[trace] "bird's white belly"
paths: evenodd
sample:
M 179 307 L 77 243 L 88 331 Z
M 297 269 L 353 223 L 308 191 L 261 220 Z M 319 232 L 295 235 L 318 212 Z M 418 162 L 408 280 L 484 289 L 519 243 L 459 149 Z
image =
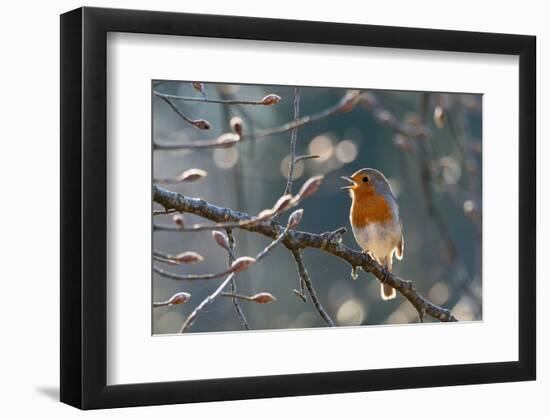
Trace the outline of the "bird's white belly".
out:
M 371 224 L 364 227 L 353 227 L 353 233 L 360 247 L 365 251 L 367 251 L 379 260 L 379 262 L 384 263 L 387 257 L 392 255 L 393 252 L 399 241 L 401 231 L 399 225 L 395 224 L 397 222 L 390 222 L 381 226 L 377 224 Z

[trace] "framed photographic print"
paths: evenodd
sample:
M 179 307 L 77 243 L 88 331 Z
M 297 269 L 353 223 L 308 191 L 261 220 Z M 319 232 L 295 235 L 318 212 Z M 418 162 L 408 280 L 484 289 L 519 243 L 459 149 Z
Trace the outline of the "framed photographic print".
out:
M 531 380 L 536 376 L 535 257 L 535 38 L 530 36 L 126 10 L 83 8 L 61 15 L 61 239 L 61 401 L 83 409 Z

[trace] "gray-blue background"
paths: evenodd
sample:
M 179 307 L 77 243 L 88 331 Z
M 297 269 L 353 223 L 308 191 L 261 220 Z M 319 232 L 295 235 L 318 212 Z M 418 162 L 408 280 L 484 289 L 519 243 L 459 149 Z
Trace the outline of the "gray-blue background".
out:
M 300 206 L 306 211 L 299 229 L 311 232 L 322 232 L 349 225 L 350 198 L 341 189 L 340 175 L 348 175 L 365 166 L 381 170 L 390 180 L 399 202 L 404 227 L 405 249 L 403 261 L 394 261 L 394 271 L 404 278 L 412 280 L 419 291 L 435 303 L 451 309 L 460 321 L 481 319 L 481 95 L 408 92 L 372 90 L 367 97 L 376 101 L 375 108 L 360 103 L 350 112 L 323 119 L 298 129 L 297 154 L 318 153 L 322 158 L 303 162 L 298 168 L 294 191 L 311 175 L 326 175 L 320 190 Z M 155 151 L 153 165 L 155 177 L 174 176 L 189 168 L 201 168 L 209 173 L 199 182 L 161 186 L 217 204 L 254 214 L 272 205 L 283 192 L 286 181 L 286 169 L 283 160 L 289 153 L 290 132 L 256 140 L 244 141 L 230 150 Z M 270 93 L 278 94 L 284 100 L 275 106 L 230 105 L 176 101 L 176 105 L 189 117 L 206 119 L 212 123 L 212 130 L 200 131 L 183 122 L 163 100 L 153 97 L 153 141 L 182 142 L 211 139 L 229 131 L 228 119 L 238 115 L 244 120 L 245 132 L 277 126 L 293 119 L 294 87 L 206 84 L 208 97 L 258 100 Z M 311 249 L 304 252 L 305 262 L 321 301 L 337 325 L 417 323 L 418 317 L 413 307 L 399 294 L 395 300 L 384 302 L 379 298 L 379 282 L 362 271 L 356 281 L 352 280 L 349 265 L 330 255 Z M 244 301 L 241 305 L 253 329 L 301 328 L 325 326 L 310 302 L 304 303 L 291 291 L 298 286 L 296 267 L 290 252 L 279 246 L 270 256 L 237 278 L 239 293 L 250 294 L 266 291 L 278 297 L 276 302 L 264 306 Z M 185 318 L 221 281 L 175 282 L 153 274 L 153 297 L 155 301 L 165 300 L 178 291 L 190 292 L 193 296 L 187 304 L 153 309 L 153 334 L 176 333 Z M 171 266 L 160 263 L 161 268 L 182 273 L 218 272 L 226 268 L 226 255 L 206 231 L 194 233 L 155 232 L 153 245 L 156 250 L 172 253 L 193 250 L 202 254 L 206 260 L 196 265 Z M 242 329 L 229 298 L 219 298 L 203 312 L 192 327 L 192 331 L 225 331 Z M 300 115 L 314 114 L 335 104 L 346 94 L 346 89 L 301 87 Z M 237 256 L 254 255 L 270 242 L 265 237 L 236 230 Z M 406 138 L 384 122 L 389 115 L 405 125 L 428 128 L 427 138 Z M 201 97 L 187 82 L 163 82 L 152 86 L 157 92 Z M 441 129 L 434 124 L 434 111 L 437 106 L 444 108 L 446 117 Z M 359 249 L 350 230 L 344 237 L 344 244 Z M 423 188 L 422 169 L 429 169 L 428 191 Z M 187 224 L 206 221 L 195 216 L 185 215 Z M 171 222 L 167 216 L 155 216 L 155 222 Z M 432 197 L 434 210 L 430 212 L 426 193 Z

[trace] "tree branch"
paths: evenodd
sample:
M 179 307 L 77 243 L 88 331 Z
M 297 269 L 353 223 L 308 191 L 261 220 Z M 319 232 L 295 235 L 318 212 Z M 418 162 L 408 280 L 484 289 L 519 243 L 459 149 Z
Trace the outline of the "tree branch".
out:
M 168 278 L 173 280 L 184 281 L 207 280 L 220 278 L 232 273 L 232 269 L 228 269 L 217 273 L 204 274 L 196 275 L 185 275 L 179 274 L 164 270 L 153 264 L 153 270 L 158 274 L 163 277 Z
M 290 194 L 292 193 L 292 187 L 294 179 L 294 173 L 296 162 L 296 146 L 298 130 L 297 126 L 292 129 L 291 134 L 290 148 L 289 155 L 289 165 L 286 186 L 283 195 Z M 299 117 L 299 109 L 300 97 L 301 91 L 299 87 L 295 87 L 294 92 L 295 95 L 294 100 L 294 120 L 296 121 Z
M 219 296 L 229 297 L 233 299 L 233 300 L 237 299 L 260 304 L 266 304 L 273 301 L 276 301 L 276 298 L 271 294 L 266 292 L 260 293 L 253 295 L 247 295 L 241 294 L 234 292 L 222 292 Z
M 280 242 L 291 251 L 308 248 L 316 248 L 331 254 L 345 261 L 353 268 L 361 268 L 366 272 L 373 274 L 377 279 L 393 287 L 405 297 L 418 311 L 431 316 L 441 321 L 458 321 L 448 309 L 433 304 L 418 292 L 410 281 L 401 278 L 395 274 L 386 272 L 369 254 L 352 250 L 341 243 L 338 233 L 330 232 L 315 234 L 290 229 Z M 230 221 L 235 222 L 246 221 L 251 218 L 248 214 L 211 204 L 202 199 L 192 198 L 159 187 L 153 186 L 154 201 L 163 206 L 167 210 L 174 209 L 180 212 L 188 212 L 216 222 L 223 222 Z M 272 239 L 279 239 L 283 232 L 284 228 L 276 222 L 272 220 L 264 223 L 252 223 L 239 228 L 261 234 Z
M 272 208 L 263 211 L 257 215 L 248 218 L 248 219 L 236 222 L 226 222 L 211 224 L 197 224 L 187 227 L 180 227 L 163 224 L 154 224 L 153 227 L 159 230 L 174 230 L 184 232 L 209 231 L 224 229 L 227 231 L 236 228 L 241 228 L 245 226 L 269 220 L 275 215 L 283 212 L 291 208 L 296 203 L 294 202 L 283 207 L 283 204 L 286 204 L 285 199 L 280 198 Z M 290 201 L 291 199 L 289 195 L 286 200 Z
M 201 119 L 193 119 L 184 114 L 180 109 L 171 102 L 167 97 L 159 96 L 163 101 L 167 103 L 174 112 L 187 123 L 193 126 L 198 129 L 203 130 L 207 130 L 211 129 L 211 124 L 207 120 Z
M 289 154 L 289 163 L 286 186 L 283 195 L 291 194 L 294 180 L 295 166 L 300 160 L 313 159 L 319 155 L 305 155 L 298 157 L 296 155 L 296 147 L 298 132 L 298 128 L 296 125 L 291 131 L 291 136 Z M 299 120 L 299 110 L 301 91 L 299 87 L 294 87 L 294 121 Z M 293 291 L 302 301 L 306 302 L 305 291 L 305 281 L 302 277 L 302 273 L 299 273 L 299 287 Z M 322 317 L 324 318 L 324 310 L 320 311 Z M 325 320 L 329 325 L 332 323 L 329 317 L 329 321 Z M 278 216 L 274 216 L 275 221 Z M 305 273 L 306 277 L 307 273 Z M 312 289 L 314 293 L 313 287 Z
M 196 97 L 190 97 L 168 94 L 153 91 L 153 95 L 165 100 L 176 100 L 194 102 L 209 103 L 213 103 L 231 105 L 251 105 L 270 106 L 278 103 L 282 100 L 280 97 L 274 94 L 270 94 L 266 96 L 260 100 L 246 100 L 238 99 L 240 100 L 213 99 L 205 97 L 204 96 L 200 98 Z
M 233 278 L 230 283 L 231 285 L 231 294 L 233 294 L 232 301 L 233 306 L 236 314 L 241 324 L 245 330 L 250 330 L 250 327 L 238 300 L 237 293 L 237 286 L 235 278 Z M 228 244 L 225 248 L 228 254 L 228 260 L 227 264 L 229 268 L 236 259 L 234 252 L 236 245 L 236 243 L 231 229 L 227 228 L 226 231 L 228 239 L 227 240 Z
M 306 269 L 299 248 L 291 250 L 298 268 L 298 273 L 302 282 L 304 282 L 309 293 L 313 304 L 316 309 L 323 320 L 330 328 L 335 326 L 333 321 L 324 309 L 313 287 L 312 282 L 308 274 Z

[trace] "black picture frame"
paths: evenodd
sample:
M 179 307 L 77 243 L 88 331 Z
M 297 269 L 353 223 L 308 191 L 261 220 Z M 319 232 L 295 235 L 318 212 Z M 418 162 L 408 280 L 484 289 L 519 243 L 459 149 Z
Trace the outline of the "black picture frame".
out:
M 335 393 L 533 380 L 536 376 L 536 69 L 536 38 L 532 36 L 303 21 L 96 8 L 85 7 L 61 15 L 61 358 L 61 401 L 79 408 L 86 409 Z M 519 361 L 507 362 L 268 376 L 264 376 L 110 386 L 106 384 L 107 367 L 107 251 L 107 184 L 106 41 L 108 32 L 122 32 L 345 45 L 519 55 L 519 253 L 507 253 L 502 256 L 519 256 Z

